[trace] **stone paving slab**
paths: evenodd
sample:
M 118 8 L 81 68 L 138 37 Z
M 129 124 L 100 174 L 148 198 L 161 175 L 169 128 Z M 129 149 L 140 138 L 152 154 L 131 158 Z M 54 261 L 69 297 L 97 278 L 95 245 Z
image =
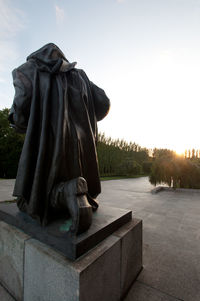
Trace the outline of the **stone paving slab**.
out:
M 13 200 L 15 197 L 12 196 L 15 180 L 16 179 L 10 179 L 6 180 L 0 180 L 0 202 L 2 201 L 9 200 Z
M 133 216 L 143 220 L 143 243 L 144 241 L 143 254 L 144 265 L 142 271 L 138 278 L 140 282 L 154 290 L 153 293 L 150 289 L 149 297 L 145 299 L 145 294 L 146 288 L 142 289 L 134 289 L 130 300 L 134 301 L 139 300 L 157 301 L 158 300 L 173 300 L 196 301 L 200 301 L 200 202 L 200 195 L 199 191 L 180 190 L 176 191 L 169 191 L 165 190 L 156 194 L 151 193 L 153 186 L 148 182 L 148 178 L 125 180 L 102 182 L 102 193 L 99 198 L 100 203 L 111 204 L 120 208 L 125 208 L 133 210 Z M 157 296 L 158 291 L 161 295 Z
M 163 293 L 159 291 L 140 282 L 136 281 L 135 283 L 130 290 L 124 301 L 150 301 L 148 300 L 157 301 L 181 301 L 181 300 L 167 294 Z

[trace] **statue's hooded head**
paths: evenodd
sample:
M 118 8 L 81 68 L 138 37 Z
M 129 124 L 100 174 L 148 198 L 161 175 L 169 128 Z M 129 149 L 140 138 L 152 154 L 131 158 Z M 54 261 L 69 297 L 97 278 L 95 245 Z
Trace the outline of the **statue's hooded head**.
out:
M 72 63 L 69 63 L 62 51 L 54 44 L 50 43 L 43 46 L 43 47 L 29 55 L 27 58 L 27 61 L 34 61 L 37 65 L 40 70 L 43 71 L 47 72 L 54 73 L 61 71 L 67 72 L 67 71 L 72 69 L 76 66 L 76 62 Z

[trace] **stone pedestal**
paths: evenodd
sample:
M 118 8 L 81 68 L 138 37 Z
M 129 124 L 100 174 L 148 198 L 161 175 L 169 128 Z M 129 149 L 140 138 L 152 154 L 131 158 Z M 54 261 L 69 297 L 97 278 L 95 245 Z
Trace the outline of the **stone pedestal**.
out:
M 85 232 L 77 236 L 71 234 L 69 230 L 71 219 L 61 218 L 43 227 L 36 221 L 26 214 L 20 211 L 15 203 L 2 203 L 0 205 L 0 220 L 17 227 L 28 235 L 50 246 L 63 253 L 68 258 L 74 260 L 84 254 L 110 235 L 132 219 L 132 211 L 130 210 L 117 208 L 103 205 L 94 213 L 91 227 Z
M 3 222 L 0 222 L 0 283 L 18 300 L 23 300 L 23 296 L 24 266 L 24 257 L 25 243 L 29 238 L 29 236 L 20 231 L 13 227 Z
M 134 218 L 112 234 L 86 253 L 74 261 L 67 259 L 66 256 L 47 245 L 25 234 L 11 225 L 9 225 L 4 222 L 0 222 L 0 282 L 11 294 L 17 301 L 69 301 L 73 300 L 86 301 L 112 301 L 122 300 L 133 282 L 142 268 L 142 221 Z

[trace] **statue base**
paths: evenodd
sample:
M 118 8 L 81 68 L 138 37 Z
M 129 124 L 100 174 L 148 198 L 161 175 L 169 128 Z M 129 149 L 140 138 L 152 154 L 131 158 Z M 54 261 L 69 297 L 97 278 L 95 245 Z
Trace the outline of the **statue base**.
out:
M 31 237 L 15 227 L 4 222 L 0 221 L 0 282 L 17 301 L 33 301 L 37 300 L 48 301 L 62 300 L 75 301 L 103 301 L 111 301 L 122 300 L 126 294 L 142 268 L 142 221 L 137 219 L 133 219 L 113 233 L 85 254 L 74 261 L 68 260 L 65 255 L 45 244 Z
M 88 251 L 129 221 L 132 219 L 132 211 L 105 206 L 101 206 L 93 215 L 93 221 L 91 227 L 85 232 L 77 236 L 72 236 L 69 231 L 71 220 L 60 219 L 44 227 L 43 227 L 36 221 L 26 214 L 20 211 L 15 203 L 0 203 L 0 220 L 1 220 L 22 230 L 28 235 L 46 244 L 63 253 L 68 258 L 72 260 L 76 259 Z

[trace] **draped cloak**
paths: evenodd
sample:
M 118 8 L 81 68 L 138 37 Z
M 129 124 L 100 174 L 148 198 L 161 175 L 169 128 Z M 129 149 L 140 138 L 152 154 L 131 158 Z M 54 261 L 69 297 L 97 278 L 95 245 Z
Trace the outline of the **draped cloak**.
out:
M 86 179 L 88 186 L 88 193 L 91 198 L 95 198 L 101 191 L 99 176 L 97 155 L 96 151 L 97 131 L 97 122 L 105 117 L 109 109 L 110 103 L 104 91 L 90 81 L 84 71 L 75 68 L 75 63 L 69 63 L 59 48 L 55 45 L 51 43 L 44 46 L 32 54 L 28 56 L 27 62 L 13 71 L 13 81 L 15 89 L 15 95 L 9 118 L 11 124 L 17 131 L 22 133 L 26 132 L 25 139 L 19 163 L 13 195 L 18 197 L 20 201 L 18 205 L 24 211 L 34 218 L 39 220 L 44 225 L 51 220 L 50 197 L 51 192 L 55 184 L 81 176 Z M 66 66 L 63 71 L 63 61 Z

